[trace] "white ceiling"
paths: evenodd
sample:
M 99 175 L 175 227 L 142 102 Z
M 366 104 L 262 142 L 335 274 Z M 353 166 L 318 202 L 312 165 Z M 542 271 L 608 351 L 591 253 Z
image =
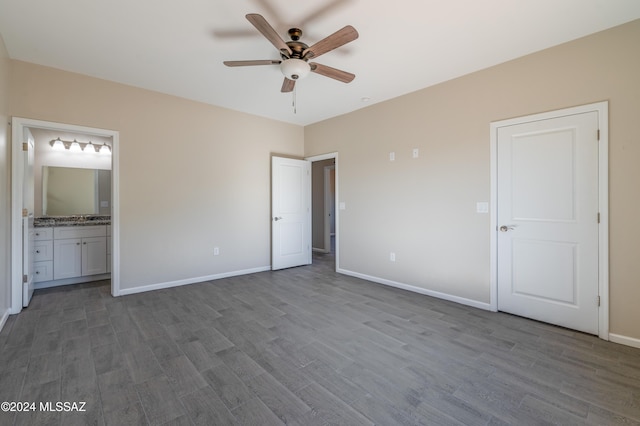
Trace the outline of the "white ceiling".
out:
M 11 58 L 97 77 L 300 125 L 305 125 L 343 114 L 527 54 L 640 18 L 640 0 L 324 0 L 320 1 L 248 0 L 60 0 L 54 1 L 0 0 L 0 31 Z M 295 26 L 304 30 L 302 41 L 310 45 L 348 24 L 353 25 L 361 36 L 356 40 L 313 61 L 357 74 L 354 82 L 346 84 L 313 73 L 297 83 L 297 114 L 292 109 L 292 94 L 280 93 L 283 78 L 278 66 L 231 68 L 222 65 L 222 60 L 279 59 L 278 51 L 244 18 L 247 13 L 258 13 L 264 16 L 284 39 L 288 41 L 287 30 Z

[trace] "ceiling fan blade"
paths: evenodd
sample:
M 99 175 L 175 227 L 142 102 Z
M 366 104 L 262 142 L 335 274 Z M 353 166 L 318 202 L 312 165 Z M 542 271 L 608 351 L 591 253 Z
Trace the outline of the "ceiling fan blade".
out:
M 295 80 L 291 80 L 285 77 L 283 83 L 281 90 L 282 93 L 292 92 L 295 86 Z
M 231 67 L 244 66 L 271 65 L 277 65 L 282 62 L 279 60 L 243 60 L 241 61 L 223 61 L 224 65 Z
M 351 73 L 334 68 L 324 65 L 316 63 L 310 63 L 311 71 L 330 78 L 346 83 L 352 82 L 356 75 Z
M 281 52 L 285 52 L 289 57 L 292 53 L 290 48 L 278 34 L 272 26 L 267 22 L 265 18 L 258 14 L 247 14 L 246 17 L 253 26 L 266 38 Z
M 302 58 L 314 58 L 337 48 L 358 38 L 359 34 L 354 27 L 348 25 L 316 43 L 303 51 Z

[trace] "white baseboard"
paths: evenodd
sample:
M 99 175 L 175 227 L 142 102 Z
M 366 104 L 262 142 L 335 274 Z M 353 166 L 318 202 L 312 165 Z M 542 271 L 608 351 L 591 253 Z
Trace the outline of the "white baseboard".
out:
M 134 294 L 138 293 L 169 288 L 198 283 L 236 276 L 244 275 L 271 270 L 271 266 L 264 266 L 262 267 L 228 272 L 206 276 L 190 278 L 186 279 L 160 283 L 125 289 L 120 288 L 119 296 Z
M 436 298 L 454 302 L 473 307 L 484 310 L 492 311 L 490 304 L 477 301 L 470 299 L 430 290 L 415 286 L 381 278 L 371 276 L 343 269 L 338 269 L 337 272 L 369 281 L 402 289 L 429 296 Z
M 2 316 L 0 319 L 0 330 L 1 332 L 10 314 L 10 309 L 6 309 L 2 314 Z
M 609 340 L 612 342 L 620 344 L 637 348 L 640 348 L 640 339 L 625 336 L 612 333 L 609 333 Z
M 313 247 L 312 250 L 314 252 L 325 253 L 329 253 L 329 251 L 323 248 L 317 248 Z

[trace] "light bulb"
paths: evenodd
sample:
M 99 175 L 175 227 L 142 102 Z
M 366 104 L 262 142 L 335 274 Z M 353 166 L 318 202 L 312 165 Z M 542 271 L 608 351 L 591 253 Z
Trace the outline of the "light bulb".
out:
M 82 150 L 80 144 L 75 140 L 71 143 L 70 147 L 70 151 L 73 152 L 81 152 Z

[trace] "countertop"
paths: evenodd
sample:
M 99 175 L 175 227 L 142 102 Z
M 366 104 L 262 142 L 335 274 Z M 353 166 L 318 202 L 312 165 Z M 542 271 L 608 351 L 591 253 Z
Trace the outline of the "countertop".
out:
M 98 215 L 75 215 L 73 216 L 49 217 L 39 217 L 34 219 L 34 227 L 38 228 L 47 227 L 81 226 L 111 225 L 111 220 L 110 216 Z

